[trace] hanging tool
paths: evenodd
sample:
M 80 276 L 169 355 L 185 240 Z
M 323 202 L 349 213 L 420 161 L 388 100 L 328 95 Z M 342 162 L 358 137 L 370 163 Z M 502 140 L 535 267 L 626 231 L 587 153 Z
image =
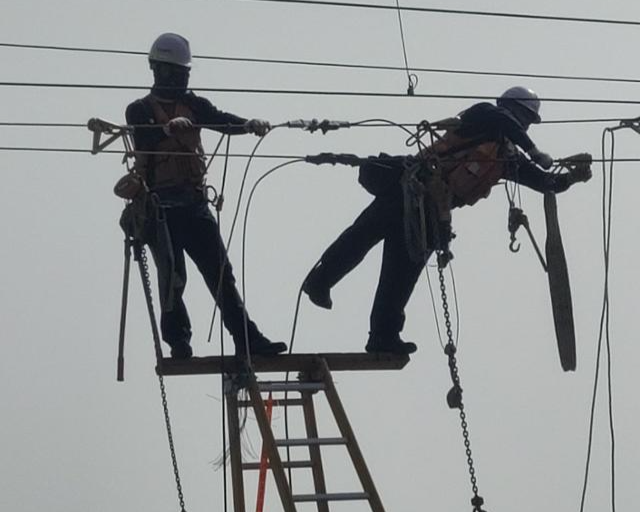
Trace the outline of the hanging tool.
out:
M 509 248 L 511 252 L 517 253 L 520 249 L 520 243 L 517 242 L 516 233 L 520 226 L 523 226 L 527 232 L 538 257 L 546 273 L 547 271 L 547 264 L 542 253 L 530 228 L 528 218 L 521 208 L 517 208 L 511 201 L 509 212 L 508 221 L 508 230 L 510 234 L 510 241 Z
M 124 381 L 124 347 L 127 309 L 128 303 L 128 295 L 132 239 L 127 234 L 124 244 L 124 267 L 122 293 L 121 312 L 120 321 L 117 366 L 117 380 L 121 382 Z
M 545 249 L 548 266 L 548 275 L 556 336 L 561 364 L 564 371 L 575 371 L 577 362 L 575 332 L 570 284 L 566 259 L 559 225 L 556 195 L 547 191 L 544 195 L 544 205 L 547 234 Z M 586 181 L 591 178 L 591 171 L 592 155 L 585 153 L 581 153 L 560 160 L 554 170 L 557 174 L 562 169 L 566 169 L 570 174 L 573 182 Z
M 558 220 L 556 194 L 547 191 L 544 195 L 544 205 L 547 234 L 545 249 L 548 265 L 547 273 L 548 277 L 556 336 L 561 365 L 564 371 L 576 371 L 576 344 L 571 292 L 567 264 Z

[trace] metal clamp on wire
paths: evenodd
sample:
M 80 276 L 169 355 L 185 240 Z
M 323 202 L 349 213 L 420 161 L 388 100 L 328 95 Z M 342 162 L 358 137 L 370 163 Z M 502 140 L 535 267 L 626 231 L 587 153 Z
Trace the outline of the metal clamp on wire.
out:
M 321 153 L 316 155 L 308 155 L 304 158 L 306 162 L 318 165 L 323 164 L 329 164 L 333 165 L 340 164 L 356 167 L 368 160 L 353 154 L 347 154 Z
M 285 125 L 289 128 L 297 128 L 305 130 L 312 133 L 318 130 L 325 134 L 329 131 L 336 130 L 342 128 L 347 128 L 351 127 L 351 123 L 346 121 L 326 120 L 319 121 L 315 119 L 307 120 L 302 119 L 286 122 Z
M 618 125 L 617 129 L 624 128 L 630 128 L 634 130 L 635 132 L 640 134 L 640 117 L 632 119 L 624 119 L 620 120 L 619 127 Z
M 87 128 L 93 132 L 93 136 L 91 153 L 95 155 L 104 149 L 119 138 L 123 137 L 129 133 L 129 127 L 118 125 L 99 118 L 91 118 L 87 123 Z M 101 142 L 101 136 L 104 134 L 111 135 L 105 140 Z M 131 151 L 127 144 L 125 141 L 125 146 L 127 151 Z

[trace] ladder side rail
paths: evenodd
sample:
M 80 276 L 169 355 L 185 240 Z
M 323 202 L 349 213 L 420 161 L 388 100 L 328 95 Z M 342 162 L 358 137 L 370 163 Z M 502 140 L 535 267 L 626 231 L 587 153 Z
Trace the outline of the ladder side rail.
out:
M 316 445 L 309 445 L 309 456 L 312 463 L 312 475 L 316 494 L 323 495 L 327 493 L 320 446 Z M 301 392 L 303 404 L 303 412 L 306 430 L 308 438 L 318 438 L 319 436 L 314 404 L 313 399 L 313 393 L 308 391 Z M 318 512 L 329 512 L 328 501 L 318 501 L 317 506 Z
M 320 369 L 325 386 L 325 393 L 330 407 L 333 413 L 342 436 L 346 438 L 347 442 L 346 446 L 364 490 L 369 496 L 369 502 L 373 512 L 385 512 L 379 495 L 358 444 L 356 438 L 338 394 L 331 376 L 327 361 L 321 358 L 319 361 Z
M 272 472 L 282 503 L 285 512 L 296 512 L 296 508 L 276 443 L 267 416 L 255 376 L 252 372 L 250 373 L 247 387 L 253 407 L 256 418 L 269 459 Z

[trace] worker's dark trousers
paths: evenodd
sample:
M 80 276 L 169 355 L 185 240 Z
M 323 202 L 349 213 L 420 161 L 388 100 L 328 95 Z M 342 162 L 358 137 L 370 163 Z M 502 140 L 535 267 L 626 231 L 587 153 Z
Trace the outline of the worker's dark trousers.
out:
M 323 254 L 319 265 L 313 272 L 317 283 L 321 286 L 332 287 L 361 262 L 367 253 L 380 241 L 384 240 L 381 272 L 370 318 L 371 333 L 386 337 L 396 335 L 403 329 L 405 317 L 404 310 L 412 293 L 424 264 L 414 262 L 410 257 L 406 247 L 404 231 L 402 195 L 398 192 L 393 194 L 378 196 L 357 218 L 328 248 Z
M 223 323 L 232 336 L 237 346 L 244 344 L 245 320 L 245 308 L 236 287 L 231 265 L 227 259 L 225 247 L 220 235 L 219 228 L 205 201 L 198 201 L 189 205 L 163 208 L 170 237 L 174 261 L 173 265 L 174 269 L 172 293 L 167 292 L 171 274 L 170 265 L 166 265 L 167 251 L 163 250 L 159 237 L 153 237 L 149 242 L 158 270 L 158 279 L 161 291 L 161 298 L 165 298 L 161 318 L 161 330 L 163 339 L 170 345 L 189 342 L 192 334 L 190 320 L 182 297 L 185 287 L 187 278 L 184 253 L 186 252 L 197 266 L 221 312 Z M 257 327 L 247 316 L 247 324 L 249 340 L 260 334 Z

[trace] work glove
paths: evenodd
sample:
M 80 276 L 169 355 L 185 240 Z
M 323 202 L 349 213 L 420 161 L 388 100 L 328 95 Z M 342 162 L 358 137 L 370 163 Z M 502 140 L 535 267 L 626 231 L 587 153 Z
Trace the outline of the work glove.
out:
M 583 153 L 569 158 L 573 165 L 569 166 L 569 176 L 570 184 L 574 184 L 578 182 L 586 182 L 591 179 L 592 175 L 591 165 L 592 161 L 592 156 L 587 153 Z
M 188 131 L 193 129 L 193 125 L 190 119 L 183 117 L 177 117 L 170 120 L 164 127 L 164 131 L 168 136 L 173 136 L 184 133 Z
M 549 154 L 539 151 L 537 147 L 534 146 L 528 153 L 534 163 L 535 163 L 543 169 L 547 170 L 551 168 L 553 164 L 553 158 Z
M 262 137 L 268 133 L 271 129 L 271 125 L 268 121 L 259 119 L 251 119 L 246 121 L 244 125 L 245 131 L 248 133 L 252 133 Z

